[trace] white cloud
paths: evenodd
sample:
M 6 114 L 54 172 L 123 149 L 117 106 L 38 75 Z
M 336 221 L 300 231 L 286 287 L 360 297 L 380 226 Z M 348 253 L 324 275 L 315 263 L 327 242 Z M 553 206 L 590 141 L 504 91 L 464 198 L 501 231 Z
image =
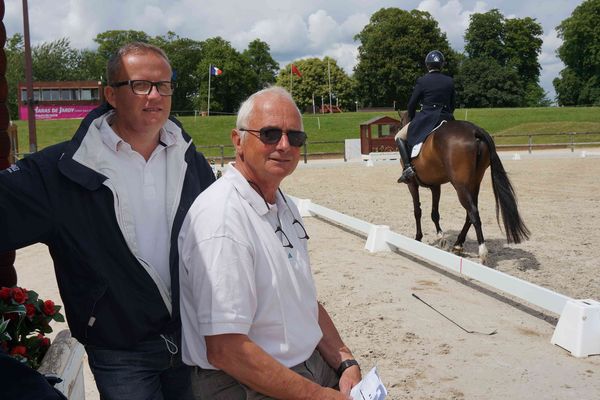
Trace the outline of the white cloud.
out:
M 449 41 L 454 49 L 458 51 L 462 51 L 464 44 L 464 34 L 470 22 L 470 15 L 476 12 L 481 12 L 487 5 L 483 2 L 476 2 L 474 10 L 463 10 L 463 6 L 461 2 L 457 0 L 451 0 L 442 5 L 439 0 L 425 0 L 420 2 L 417 8 L 420 10 L 429 12 L 438 22 L 440 29 L 445 32 Z
M 297 15 L 283 15 L 277 18 L 261 20 L 257 22 L 247 31 L 242 31 L 234 35 L 232 42 L 236 48 L 240 49 L 246 47 L 249 42 L 257 38 L 269 44 L 272 53 L 277 54 L 288 54 L 302 52 L 308 43 L 308 27 L 301 17 Z
M 319 10 L 315 13 L 311 14 L 308 18 L 308 35 L 312 48 L 320 49 L 330 44 L 339 42 L 341 36 L 339 24 L 323 10 Z
M 236 49 L 243 50 L 251 40 L 258 38 L 269 44 L 273 57 L 277 60 L 291 60 L 315 56 L 331 56 L 350 74 L 355 64 L 358 44 L 352 39 L 369 21 L 371 15 L 382 7 L 399 7 L 406 10 L 417 9 L 428 11 L 438 22 L 441 30 L 446 33 L 451 46 L 459 52 L 464 48 L 464 33 L 471 15 L 496 8 L 507 17 L 532 17 L 542 24 L 546 33 L 540 61 L 543 68 L 541 83 L 548 92 L 553 90 L 547 77 L 561 68 L 554 52 L 561 42 L 552 30 L 571 13 L 574 8 L 584 0 L 547 0 L 543 7 L 523 0 L 373 0 L 305 0 L 301 2 L 294 0 L 162 0 L 65 0 L 59 1 L 29 0 L 30 29 L 32 45 L 67 37 L 74 48 L 96 48 L 93 40 L 99 32 L 116 29 L 131 29 L 144 31 L 150 35 L 163 35 L 170 30 L 183 37 L 199 40 L 219 36 L 231 42 Z M 4 22 L 9 36 L 23 30 L 21 1 L 6 1 Z

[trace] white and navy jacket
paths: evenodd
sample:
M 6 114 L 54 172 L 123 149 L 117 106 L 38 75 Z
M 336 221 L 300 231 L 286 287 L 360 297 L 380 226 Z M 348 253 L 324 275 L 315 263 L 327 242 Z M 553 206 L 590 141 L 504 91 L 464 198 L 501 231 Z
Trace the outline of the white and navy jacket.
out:
M 215 180 L 213 172 L 203 155 L 197 152 L 189 137 L 174 118 L 170 120 L 181 128 L 181 136 L 168 152 L 167 201 L 171 237 L 170 250 L 171 293 L 167 293 L 146 264 L 137 256 L 123 233 L 126 227 L 120 206 L 118 196 L 109 177 L 99 172 L 102 162 L 99 146 L 103 146 L 95 120 L 111 110 L 110 106 L 106 104 L 95 109 L 83 120 L 74 137 L 69 141 L 54 145 L 27 157 L 0 173 L 0 252 L 21 248 L 39 242 L 47 245 L 53 260 L 58 284 L 65 312 L 72 335 L 84 344 L 113 348 L 126 348 L 143 340 L 160 334 L 176 332 L 180 329 L 177 237 L 183 220 L 194 199 Z

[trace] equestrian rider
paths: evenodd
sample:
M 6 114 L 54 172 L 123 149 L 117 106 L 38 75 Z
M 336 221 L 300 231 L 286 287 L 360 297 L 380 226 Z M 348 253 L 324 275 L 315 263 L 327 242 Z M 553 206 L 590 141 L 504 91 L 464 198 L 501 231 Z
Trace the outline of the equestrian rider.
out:
M 410 162 L 409 150 L 416 144 L 422 143 L 430 132 L 444 120 L 454 120 L 455 98 L 454 84 L 452 78 L 440 72 L 444 64 L 444 56 L 439 50 L 433 50 L 428 53 L 425 59 L 425 64 L 429 72 L 418 78 L 407 107 L 409 123 L 402 128 L 395 137 L 399 149 L 404 169 L 397 183 L 407 182 L 416 174 Z M 421 111 L 416 114 L 417 104 L 421 104 Z

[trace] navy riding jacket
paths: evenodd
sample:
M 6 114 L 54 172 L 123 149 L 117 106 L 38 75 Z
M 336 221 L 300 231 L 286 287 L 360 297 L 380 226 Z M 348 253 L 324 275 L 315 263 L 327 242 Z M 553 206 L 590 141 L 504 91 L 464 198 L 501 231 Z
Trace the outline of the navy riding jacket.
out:
M 408 145 L 411 147 L 419 143 L 423 142 L 430 132 L 443 120 L 454 120 L 453 114 L 455 107 L 455 93 L 453 80 L 450 76 L 445 75 L 438 71 L 432 71 L 418 78 L 407 107 L 409 118 L 411 122 L 408 128 Z M 421 110 L 417 113 L 416 111 L 419 104 L 421 104 Z

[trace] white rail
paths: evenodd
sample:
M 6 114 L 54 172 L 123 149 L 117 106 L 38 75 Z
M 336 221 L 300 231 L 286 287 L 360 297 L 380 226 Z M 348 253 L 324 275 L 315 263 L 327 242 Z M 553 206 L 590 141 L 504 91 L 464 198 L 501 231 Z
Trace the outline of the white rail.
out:
M 568 301 L 574 300 L 569 297 L 485 266 L 483 265 L 412 239 L 392 231 L 386 226 L 372 224 L 316 204 L 306 199 L 300 199 L 289 196 L 294 200 L 303 216 L 318 216 L 367 236 L 366 248 L 370 251 L 382 251 L 396 249 L 434 264 L 453 272 L 473 279 L 553 313 L 560 315 Z

